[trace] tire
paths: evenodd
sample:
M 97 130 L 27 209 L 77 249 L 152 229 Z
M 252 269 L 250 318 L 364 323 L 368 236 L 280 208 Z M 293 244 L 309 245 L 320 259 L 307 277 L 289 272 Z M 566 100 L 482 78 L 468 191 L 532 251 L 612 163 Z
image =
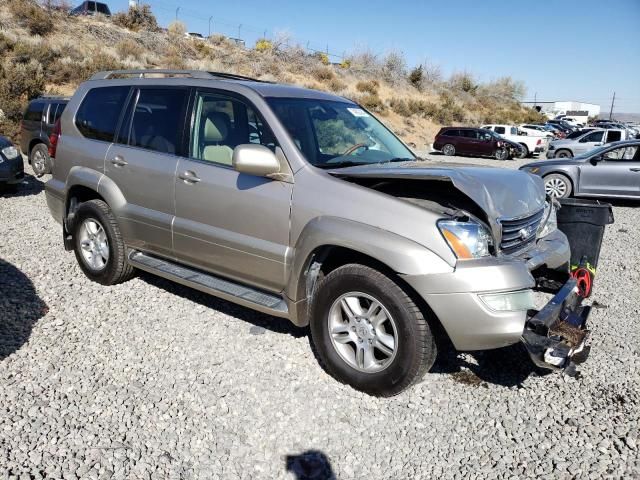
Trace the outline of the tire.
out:
M 572 184 L 569 178 L 561 174 L 551 174 L 544 177 L 545 191 L 547 195 L 556 198 L 566 198 L 571 196 L 572 192 Z
M 39 143 L 33 147 L 29 155 L 29 161 L 36 177 L 40 177 L 51 172 L 51 161 L 48 152 L 48 148 L 44 143 Z
M 442 149 L 442 153 L 447 156 L 451 156 L 455 155 L 456 151 L 455 147 L 451 144 L 445 144 Z
M 127 263 L 124 243 L 115 217 L 108 206 L 104 201 L 96 199 L 81 203 L 74 216 L 73 236 L 74 253 L 81 268 L 87 277 L 96 282 L 105 285 L 112 285 L 124 282 L 132 277 L 135 269 Z M 94 258 L 95 262 L 91 262 L 90 258 Z
M 311 337 L 318 360 L 328 373 L 338 380 L 368 394 L 387 397 L 398 394 L 420 380 L 435 362 L 437 351 L 435 339 L 431 329 L 423 314 L 410 297 L 392 278 L 372 268 L 358 264 L 348 264 L 331 272 L 320 281 L 310 305 L 311 320 L 310 325 Z M 356 351 L 369 351 L 358 356 Z M 347 311 L 361 315 L 349 315 Z M 343 308 L 343 299 L 348 308 Z M 369 316 L 365 309 L 373 312 Z M 378 306 L 372 308 L 374 301 Z M 368 318 L 374 321 L 370 324 Z
M 510 156 L 508 150 L 505 148 L 499 148 L 495 151 L 494 155 L 497 160 L 508 160 Z
M 572 158 L 573 156 L 572 152 L 570 150 L 564 149 L 560 149 L 562 150 L 558 150 L 554 156 L 554 158 Z
M 526 144 L 519 144 L 523 149 L 523 150 L 518 157 L 519 159 L 523 159 L 528 157 L 530 154 L 530 152 Z

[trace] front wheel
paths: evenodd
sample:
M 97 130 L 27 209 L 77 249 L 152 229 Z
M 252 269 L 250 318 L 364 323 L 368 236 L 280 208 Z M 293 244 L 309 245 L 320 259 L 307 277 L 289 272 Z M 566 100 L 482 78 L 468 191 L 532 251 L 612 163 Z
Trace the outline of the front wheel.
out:
M 568 150 L 565 149 L 557 151 L 555 158 L 572 158 L 573 156 L 572 152 Z
M 508 149 L 504 148 L 498 148 L 495 152 L 495 158 L 498 160 L 508 160 L 509 158 L 509 154 Z
M 48 148 L 44 143 L 40 143 L 33 147 L 30 153 L 30 162 L 33 170 L 36 177 L 41 177 L 46 174 L 51 172 L 50 163 L 50 158 L 48 152 Z
M 554 198 L 566 198 L 570 196 L 572 192 L 572 186 L 571 182 L 568 178 L 563 175 L 559 174 L 551 174 L 544 177 L 545 190 L 546 194 Z
M 521 149 L 519 154 L 518 157 L 519 159 L 523 159 L 528 157 L 530 154 L 528 147 L 524 144 L 520 144 Z
M 318 286 L 310 307 L 311 317 L 311 336 L 318 358 L 330 374 L 340 381 L 369 394 L 379 396 L 390 396 L 398 394 L 419 380 L 433 365 L 437 353 L 435 340 L 429 325 L 422 312 L 402 288 L 392 278 L 377 270 L 360 264 L 350 264 L 341 267 L 328 274 Z

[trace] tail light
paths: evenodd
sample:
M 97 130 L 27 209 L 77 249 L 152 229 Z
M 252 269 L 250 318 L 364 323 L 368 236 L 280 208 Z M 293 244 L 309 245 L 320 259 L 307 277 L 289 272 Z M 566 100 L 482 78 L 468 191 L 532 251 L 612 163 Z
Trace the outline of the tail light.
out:
M 541 139 L 538 139 L 536 143 L 536 145 L 541 145 L 542 141 Z
M 53 131 L 51 133 L 49 137 L 49 142 L 48 153 L 51 158 L 55 158 L 57 146 L 61 133 L 61 129 L 60 120 L 58 119 L 54 125 Z

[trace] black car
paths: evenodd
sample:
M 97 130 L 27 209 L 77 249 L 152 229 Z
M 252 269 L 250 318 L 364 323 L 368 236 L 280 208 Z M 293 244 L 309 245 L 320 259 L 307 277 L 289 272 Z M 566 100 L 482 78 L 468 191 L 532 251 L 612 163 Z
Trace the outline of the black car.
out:
M 110 10 L 107 4 L 105 3 L 93 1 L 84 1 L 78 6 L 71 10 L 70 15 L 74 16 L 85 15 L 92 15 L 101 14 L 107 16 L 111 16 Z
M 11 187 L 21 183 L 24 177 L 24 169 L 22 156 L 18 150 L 8 138 L 0 136 L 0 188 Z
M 20 148 L 23 154 L 28 157 L 29 164 L 32 166 L 35 175 L 39 177 L 47 173 L 51 173 L 51 161 L 48 154 L 49 138 L 56 122 L 60 117 L 69 99 L 65 97 L 48 96 L 35 99 L 30 102 L 25 112 L 21 123 L 20 144 Z

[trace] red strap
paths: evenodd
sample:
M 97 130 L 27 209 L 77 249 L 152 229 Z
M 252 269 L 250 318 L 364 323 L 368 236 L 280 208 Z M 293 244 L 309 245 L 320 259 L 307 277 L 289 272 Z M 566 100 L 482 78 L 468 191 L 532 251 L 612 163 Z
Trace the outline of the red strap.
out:
M 586 298 L 590 295 L 592 286 L 592 280 L 591 273 L 585 268 L 581 267 L 573 271 L 571 275 L 573 278 L 577 279 L 577 284 L 580 295 L 584 298 Z

